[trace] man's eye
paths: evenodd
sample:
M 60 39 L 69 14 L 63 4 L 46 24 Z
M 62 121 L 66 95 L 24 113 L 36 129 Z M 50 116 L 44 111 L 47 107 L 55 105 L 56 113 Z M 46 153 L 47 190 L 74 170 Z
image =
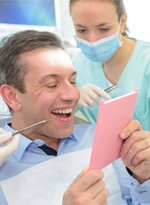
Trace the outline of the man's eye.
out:
M 76 81 L 70 81 L 71 84 L 76 84 Z
M 50 88 L 54 88 L 58 85 L 56 84 L 47 84 L 46 87 Z

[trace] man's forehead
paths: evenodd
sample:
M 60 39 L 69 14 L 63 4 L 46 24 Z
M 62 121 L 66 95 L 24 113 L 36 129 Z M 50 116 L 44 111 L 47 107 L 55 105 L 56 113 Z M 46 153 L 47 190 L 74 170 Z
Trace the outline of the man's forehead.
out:
M 22 54 L 21 55 L 21 59 L 26 61 L 28 64 L 29 65 L 36 65 L 38 67 L 39 64 L 44 64 L 42 65 L 51 64 L 53 66 L 57 65 L 57 64 L 65 67 L 66 66 L 72 67 L 73 68 L 72 60 L 68 53 L 65 51 L 61 49 L 55 49 L 53 50 L 49 48 L 40 48 L 32 51 L 26 52 Z
M 69 57 L 70 58 L 69 54 L 64 50 L 60 48 L 54 48 L 46 47 L 48 48 L 42 47 L 41 48 L 37 48 L 30 51 L 23 52 L 21 55 L 21 57 L 32 58 L 32 56 L 43 56 L 45 55 L 56 56 L 56 55 L 60 57 L 63 56 Z

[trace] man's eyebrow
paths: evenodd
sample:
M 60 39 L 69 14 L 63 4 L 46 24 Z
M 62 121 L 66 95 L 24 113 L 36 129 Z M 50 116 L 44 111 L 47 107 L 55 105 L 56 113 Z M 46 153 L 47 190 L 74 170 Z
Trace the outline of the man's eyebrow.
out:
M 39 81 L 40 85 L 41 84 L 50 79 L 51 78 L 57 78 L 61 76 L 58 74 L 48 74 L 50 75 L 43 76 Z M 73 76 L 76 76 L 77 74 L 77 73 L 75 70 L 74 72 L 70 74 L 69 78 Z
M 75 76 L 77 75 L 77 71 L 74 71 L 70 76 L 70 77 Z
M 39 81 L 40 84 L 44 83 L 46 81 L 51 78 L 56 78 L 60 75 L 56 74 L 48 74 L 50 75 L 43 76 Z

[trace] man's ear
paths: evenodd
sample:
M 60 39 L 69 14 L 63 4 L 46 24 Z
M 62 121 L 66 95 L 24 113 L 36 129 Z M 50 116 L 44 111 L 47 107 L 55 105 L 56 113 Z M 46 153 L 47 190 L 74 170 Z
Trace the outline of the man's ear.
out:
M 3 84 L 0 88 L 0 93 L 2 97 L 4 100 L 12 110 L 20 110 L 22 106 L 18 96 L 19 92 L 19 91 L 12 86 L 7 84 Z

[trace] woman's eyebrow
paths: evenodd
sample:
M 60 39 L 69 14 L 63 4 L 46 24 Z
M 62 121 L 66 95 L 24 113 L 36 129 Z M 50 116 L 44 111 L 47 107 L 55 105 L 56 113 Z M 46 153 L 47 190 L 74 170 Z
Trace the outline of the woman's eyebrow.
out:
M 85 26 L 79 24 L 75 24 L 76 28 L 77 27 L 85 28 Z

